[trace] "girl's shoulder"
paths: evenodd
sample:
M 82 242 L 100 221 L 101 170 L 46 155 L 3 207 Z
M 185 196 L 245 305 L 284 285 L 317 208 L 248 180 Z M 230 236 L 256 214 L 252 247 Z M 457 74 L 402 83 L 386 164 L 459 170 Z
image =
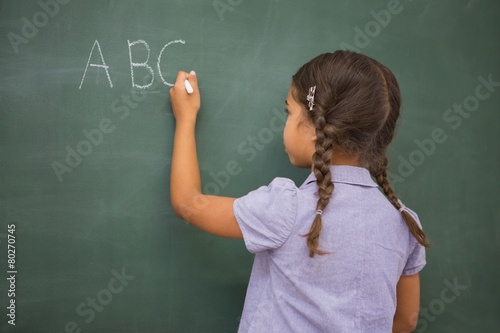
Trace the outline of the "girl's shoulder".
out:
M 267 199 L 271 197 L 278 196 L 276 197 L 285 196 L 293 196 L 297 192 L 298 188 L 293 180 L 288 178 L 280 177 L 276 177 L 267 185 L 263 185 L 256 189 L 243 196 L 243 198 L 249 198 L 254 200 Z
M 401 205 L 402 209 L 407 212 L 413 217 L 420 228 L 422 228 L 422 226 L 418 215 L 415 211 L 411 209 L 407 206 L 399 199 L 398 200 L 398 201 Z
M 242 232 L 244 240 L 248 250 L 253 253 L 268 249 L 276 248 L 282 245 L 289 236 L 295 222 L 297 207 L 297 193 L 298 189 L 295 184 L 291 179 L 283 178 L 275 178 L 269 185 L 262 186 L 240 198 L 236 199 L 233 205 L 233 211 Z

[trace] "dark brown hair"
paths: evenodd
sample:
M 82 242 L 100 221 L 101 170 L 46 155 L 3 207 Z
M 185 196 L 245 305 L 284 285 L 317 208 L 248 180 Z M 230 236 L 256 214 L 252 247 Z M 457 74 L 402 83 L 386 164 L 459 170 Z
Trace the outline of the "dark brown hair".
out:
M 400 112 L 401 98 L 398 82 L 392 72 L 385 66 L 370 57 L 351 51 L 338 51 L 320 55 L 302 66 L 292 78 L 292 93 L 295 100 L 304 105 L 304 111 L 315 128 L 316 134 L 315 152 L 312 158 L 313 164 L 313 171 L 317 179 L 318 191 L 318 200 L 316 209 L 323 211 L 328 204 L 334 189 L 330 167 L 334 148 L 347 154 L 359 156 L 360 164 L 368 169 L 395 208 L 399 210 L 402 206 L 387 179 L 388 160 L 386 150 L 393 137 Z M 316 254 L 326 254 L 318 248 L 319 238 L 322 227 L 322 216 L 318 212 L 306 237 L 311 258 Z M 430 247 L 425 235 L 413 217 L 404 209 L 401 214 L 410 231 L 419 243 L 426 247 Z M 312 86 L 316 86 L 313 109 L 309 111 L 307 96 Z

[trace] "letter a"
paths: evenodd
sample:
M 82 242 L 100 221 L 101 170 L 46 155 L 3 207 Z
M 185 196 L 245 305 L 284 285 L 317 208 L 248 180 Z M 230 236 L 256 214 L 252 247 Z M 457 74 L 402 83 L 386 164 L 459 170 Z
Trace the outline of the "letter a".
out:
M 89 66 L 102 68 L 105 70 L 111 89 L 113 86 L 108 70 L 109 66 L 107 66 L 104 60 L 102 52 L 98 41 L 96 39 L 90 53 L 88 60 L 87 65 L 84 72 L 79 89 L 81 89 L 87 70 Z M 97 46 L 102 64 L 90 64 L 90 60 L 92 56 L 94 49 L 96 45 L 98 45 Z

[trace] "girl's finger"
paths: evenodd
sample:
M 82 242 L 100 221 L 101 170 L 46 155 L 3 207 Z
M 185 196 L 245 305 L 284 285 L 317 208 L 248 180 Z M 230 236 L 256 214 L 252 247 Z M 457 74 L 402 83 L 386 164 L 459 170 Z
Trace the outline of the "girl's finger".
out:
M 197 77 L 195 71 L 191 71 L 188 75 L 188 80 L 193 88 L 196 90 L 198 89 L 198 84 Z

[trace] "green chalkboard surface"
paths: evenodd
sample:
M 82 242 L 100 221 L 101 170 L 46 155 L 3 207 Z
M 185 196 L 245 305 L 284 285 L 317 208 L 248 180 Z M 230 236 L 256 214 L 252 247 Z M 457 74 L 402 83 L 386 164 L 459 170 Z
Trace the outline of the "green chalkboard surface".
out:
M 279 176 L 290 177 L 299 185 L 309 172 L 291 167 L 282 146 L 283 106 L 292 75 L 299 66 L 320 53 L 348 47 L 373 57 L 392 68 L 400 83 L 404 102 L 398 135 L 391 147 L 391 179 L 401 199 L 418 213 L 433 246 L 427 253 L 427 265 L 421 274 L 421 310 L 417 332 L 496 332 L 500 324 L 500 266 L 499 150 L 500 96 L 500 2 L 491 0 L 363 0 L 270 0 L 102 1 L 64 0 L 0 1 L 0 314 L 0 332 L 237 332 L 253 258 L 240 241 L 217 238 L 196 229 L 175 217 L 170 204 L 169 180 L 174 121 L 167 92 L 178 71 L 195 69 L 203 96 L 197 134 L 203 189 L 208 193 L 239 197 Z

